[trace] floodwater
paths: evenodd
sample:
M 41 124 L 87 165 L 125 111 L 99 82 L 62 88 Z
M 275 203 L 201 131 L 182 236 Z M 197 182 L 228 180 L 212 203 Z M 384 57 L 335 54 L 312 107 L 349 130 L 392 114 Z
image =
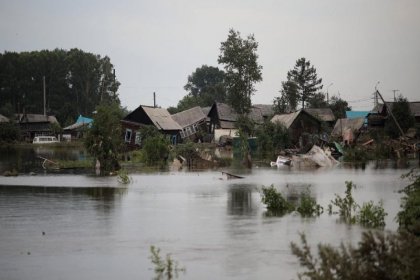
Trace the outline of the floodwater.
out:
M 179 275 L 179 279 L 296 279 L 300 268 L 296 257 L 291 254 L 290 242 L 300 242 L 299 233 L 305 233 L 309 243 L 313 248 L 320 242 L 337 245 L 341 242 L 356 244 L 365 229 L 355 225 L 350 226 L 339 222 L 337 216 L 330 216 L 326 213 L 316 218 L 303 218 L 294 213 L 279 217 L 268 217 L 258 189 L 272 184 L 286 196 L 291 197 L 307 188 L 325 209 L 336 193 L 344 197 L 345 181 L 350 179 L 358 186 L 353 195 L 359 204 L 372 200 L 376 202 L 382 199 L 387 213 L 385 230 L 395 231 L 397 227 L 395 217 L 400 205 L 400 190 L 408 183 L 399 177 L 408 172 L 408 168 L 396 169 L 391 164 L 382 166 L 373 163 L 361 168 L 339 166 L 333 169 L 295 170 L 288 168 L 255 168 L 248 172 L 241 172 L 244 179 L 226 180 L 219 171 L 197 172 L 165 172 L 149 174 L 132 174 L 132 184 L 120 185 L 115 177 L 98 177 L 91 175 L 40 174 L 35 176 L 0 177 L 0 279 L 103 279 L 151 279 L 154 275 L 153 266 L 149 258 L 151 245 L 161 248 L 162 258 L 168 253 L 187 271 Z

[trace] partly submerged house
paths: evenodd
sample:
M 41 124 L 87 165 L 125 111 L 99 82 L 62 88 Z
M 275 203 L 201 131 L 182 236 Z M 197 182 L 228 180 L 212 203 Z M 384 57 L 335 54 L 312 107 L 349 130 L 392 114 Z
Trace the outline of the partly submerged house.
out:
M 350 144 L 356 140 L 360 134 L 365 124 L 365 119 L 364 117 L 361 117 L 357 118 L 352 118 L 338 119 L 331 134 L 332 137 L 338 138 L 342 139 L 345 144 Z
M 288 129 L 291 140 L 292 143 L 297 144 L 303 134 L 319 134 L 321 129 L 321 121 L 305 110 L 299 110 L 295 112 L 287 114 L 279 114 L 274 116 L 270 121 L 274 123 L 279 123 L 283 125 L 287 129 Z M 301 146 L 306 144 L 305 143 L 301 143 Z
M 71 125 L 64 128 L 63 129 L 64 133 L 66 134 L 70 134 L 72 139 L 73 138 L 74 138 L 78 139 L 82 137 L 83 137 L 85 130 L 90 127 L 93 121 L 93 119 L 79 115 L 75 123 Z
M 182 130 L 180 131 L 180 135 L 182 139 L 189 138 L 193 137 L 198 132 L 200 128 L 205 131 L 206 127 L 206 123 L 207 115 L 205 115 L 202 108 L 198 106 L 191 108 L 178 113 L 172 115 L 173 120 L 174 120 L 181 126 Z
M 304 110 L 321 121 L 321 123 L 325 123 L 329 128 L 333 128 L 334 125 L 336 121 L 335 115 L 334 114 L 330 108 L 307 108 Z
M 237 133 L 236 122 L 239 115 L 228 105 L 224 103 L 214 103 L 210 110 L 208 114 L 209 120 L 209 133 L 214 134 L 214 141 L 217 142 L 219 141 L 220 137 L 225 135 L 232 137 L 236 136 Z M 257 124 L 262 124 L 264 120 L 263 114 L 261 109 L 257 107 L 252 107 L 248 117 Z
M 48 116 L 41 114 L 29 114 L 23 113 L 25 114 L 15 114 L 16 123 L 19 124 L 20 129 L 22 137 L 25 141 L 29 141 L 31 142 L 34 137 L 37 136 L 49 135 L 53 135 L 52 125 L 60 125 L 55 117 L 56 116 Z
M 178 141 L 178 137 L 180 132 L 182 128 L 172 117 L 167 110 L 163 108 L 159 108 L 148 106 L 140 105 L 139 107 L 129 114 L 121 121 L 123 129 L 124 136 L 124 140 L 128 147 L 132 147 L 141 146 L 142 139 L 141 134 L 141 128 L 148 125 L 156 127 L 160 132 L 170 137 L 171 143 L 176 144 Z
M 383 104 L 377 104 L 369 114 L 368 116 L 368 120 L 369 126 L 383 126 L 389 114 L 387 107 L 392 111 L 393 106 L 395 102 L 386 102 L 386 106 Z M 412 116 L 415 118 L 415 126 L 420 129 L 420 102 L 408 102 Z

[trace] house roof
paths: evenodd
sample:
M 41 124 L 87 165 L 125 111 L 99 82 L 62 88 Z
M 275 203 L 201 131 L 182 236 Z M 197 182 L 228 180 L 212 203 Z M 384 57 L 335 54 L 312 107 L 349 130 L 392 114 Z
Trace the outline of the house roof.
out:
M 57 118 L 56 120 L 55 116 L 46 116 L 42 114 L 17 114 L 15 115 L 19 123 L 43 123 L 47 122 L 52 123 L 58 123 Z
M 86 123 L 88 124 L 94 121 L 93 120 L 92 118 L 85 117 L 81 115 L 79 115 L 78 120 L 77 118 L 76 123 Z
M 172 115 L 172 118 L 183 128 L 194 124 L 204 120 L 206 119 L 206 115 L 203 112 L 202 108 L 198 106 L 194 107 L 186 110 Z
M 166 109 L 162 108 L 158 108 L 146 106 L 141 105 L 142 108 L 147 115 L 153 123 L 158 129 L 165 130 L 180 130 L 182 129 L 180 125 L 175 121 L 174 120 Z
M 346 111 L 346 117 L 349 119 L 359 118 L 363 117 L 361 118 L 366 118 L 370 112 L 368 111 Z
M 288 129 L 290 128 L 293 123 L 297 118 L 300 114 L 306 114 L 312 118 L 320 122 L 320 119 L 307 112 L 306 109 L 302 109 L 295 112 L 286 114 L 279 114 L 274 116 L 271 120 L 271 122 L 276 123 L 278 122 L 282 124 Z
M 252 107 L 260 109 L 262 116 L 265 117 L 273 116 L 274 114 L 274 108 L 272 104 L 256 104 Z
M 320 119 L 321 121 L 328 122 L 332 122 L 336 120 L 336 119 L 331 109 L 329 108 L 308 108 L 304 110 L 306 111 L 313 116 Z
M 301 110 L 295 112 L 287 114 L 279 114 L 274 116 L 271 120 L 271 122 L 276 123 L 280 123 L 284 125 L 287 129 L 292 125 L 297 116 L 303 111 Z
M 9 119 L 3 115 L 0 114 L 0 123 L 5 123 L 9 122 Z
M 361 118 L 355 118 L 351 119 L 347 118 L 343 119 L 338 119 L 331 134 L 333 136 L 341 136 L 343 132 L 349 129 L 350 129 L 354 132 L 360 130 L 363 126 L 365 122 L 365 118 L 363 117 L 359 117 Z
M 228 105 L 224 103 L 216 103 L 212 106 L 216 106 L 217 111 L 218 113 L 219 121 L 236 122 L 238 115 L 233 109 L 233 108 Z M 263 116 L 262 111 L 260 108 L 256 107 L 253 106 L 248 116 L 252 120 L 257 123 L 263 123 L 264 119 Z

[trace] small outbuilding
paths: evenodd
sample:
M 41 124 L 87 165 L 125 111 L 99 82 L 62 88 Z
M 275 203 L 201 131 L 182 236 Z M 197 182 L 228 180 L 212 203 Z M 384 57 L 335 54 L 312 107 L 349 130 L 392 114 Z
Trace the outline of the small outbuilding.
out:
M 295 112 L 287 114 L 279 114 L 274 116 L 270 121 L 274 123 L 279 123 L 283 125 L 287 130 L 288 128 L 289 133 L 292 143 L 298 143 L 300 138 L 304 134 L 319 134 L 321 129 L 321 121 L 305 110 L 299 110 Z

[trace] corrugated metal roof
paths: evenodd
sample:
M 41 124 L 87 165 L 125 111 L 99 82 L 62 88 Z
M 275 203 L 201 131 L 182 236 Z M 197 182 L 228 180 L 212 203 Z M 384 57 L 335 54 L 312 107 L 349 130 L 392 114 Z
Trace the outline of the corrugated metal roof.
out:
M 349 119 L 359 118 L 363 117 L 361 118 L 366 118 L 370 112 L 368 111 L 346 111 L 346 117 Z
M 150 119 L 157 128 L 163 130 L 182 130 L 181 126 L 174 120 L 166 109 L 162 108 L 158 108 L 145 106 L 141 106 Z
M 206 115 L 203 112 L 202 108 L 198 106 L 186 110 L 172 115 L 172 118 L 183 128 L 194 124 L 204 120 L 206 119 Z
M 306 111 L 313 116 L 321 120 L 322 121 L 328 122 L 332 122 L 336 119 L 331 109 L 329 108 L 308 108 L 304 110 Z
M 343 132 L 347 130 L 347 129 L 351 129 L 354 133 L 355 132 L 359 130 L 363 127 L 365 120 L 365 118 L 361 117 L 362 118 L 347 119 L 349 118 L 341 119 L 337 120 L 337 121 L 331 134 L 333 136 L 341 136 Z

